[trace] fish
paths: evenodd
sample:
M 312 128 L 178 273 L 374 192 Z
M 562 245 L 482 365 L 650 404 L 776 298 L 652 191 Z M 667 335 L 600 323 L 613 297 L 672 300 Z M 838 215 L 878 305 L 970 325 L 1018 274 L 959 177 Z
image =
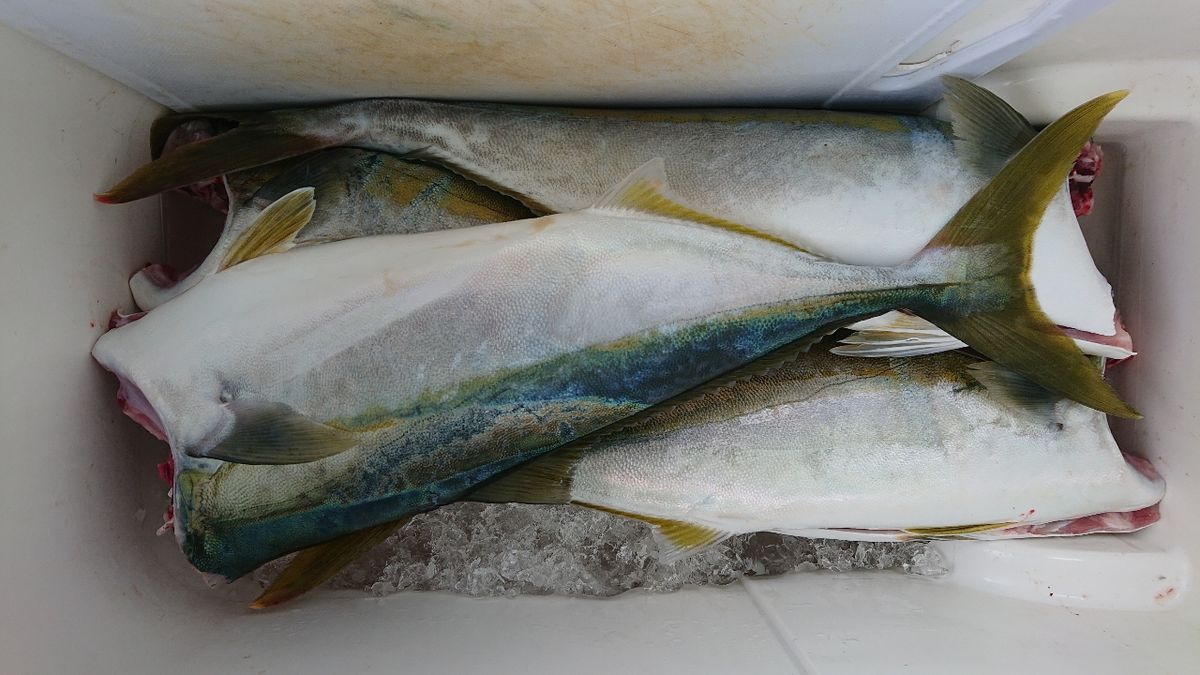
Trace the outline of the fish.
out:
M 313 187 L 317 207 L 309 223 L 293 238 L 296 246 L 378 234 L 405 233 L 455 228 L 530 218 L 534 214 L 518 202 L 440 167 L 407 160 L 385 153 L 349 148 L 334 148 L 289 161 L 283 161 L 229 174 L 224 180 L 228 206 L 224 228 L 215 246 L 198 266 L 180 278 L 158 265 L 150 265 L 130 278 L 130 287 L 135 303 L 143 310 L 150 310 L 196 285 L 200 280 L 218 271 L 231 247 L 272 202 L 300 187 Z M 189 187 L 212 201 L 211 192 L 220 186 Z
M 576 505 L 647 522 L 656 533 L 666 560 L 678 559 L 735 534 L 765 531 L 812 537 L 877 541 L 921 539 L 993 539 L 1139 531 L 1157 521 L 1166 483 L 1146 460 L 1121 453 L 1103 414 L 1052 395 L 978 357 L 962 351 L 873 361 L 832 354 L 823 342 L 812 350 L 789 348 L 503 473 L 464 496 L 465 501 Z M 310 591 L 398 529 L 404 522 L 376 526 L 301 551 L 251 606 L 269 608 Z
M 116 375 L 127 413 L 170 444 L 175 470 L 175 537 L 196 569 L 233 579 L 284 553 L 450 503 L 494 475 L 687 391 L 787 345 L 816 338 L 847 323 L 903 306 L 934 322 L 988 357 L 1056 393 L 1109 414 L 1137 418 L 1077 347 L 1041 312 L 1027 280 L 1031 241 L 1041 213 L 1058 192 L 1079 147 L 1126 92 L 1114 92 L 1080 105 L 1043 130 L 955 215 L 914 259 L 897 267 L 845 265 L 813 255 L 775 236 L 692 209 L 669 191 L 661 162 L 650 161 L 588 210 L 454 230 L 366 237 L 301 247 L 289 243 L 315 211 L 312 188 L 300 188 L 274 202 L 240 238 L 234 263 L 176 298 L 101 336 L 91 351 L 98 364 Z
M 388 99 L 363 100 L 322 107 L 259 112 L 189 114 L 164 118 L 154 127 L 157 136 L 200 116 L 236 127 L 214 138 L 189 144 L 142 167 L 96 198 L 107 203 L 125 202 L 224 173 L 333 146 L 355 146 L 434 162 L 517 199 L 539 214 L 577 211 L 589 207 L 633 170 L 654 158 L 664 158 L 672 185 L 685 202 L 703 212 L 750 226 L 843 263 L 890 266 L 908 261 L 1000 167 L 1035 134 L 1028 121 L 999 97 L 964 80 L 946 78 L 951 123 L 915 116 L 796 110 L 605 110 Z M 1056 324 L 1081 331 L 1085 347 L 1127 337 L 1116 318 L 1110 286 L 1094 265 L 1079 227 L 1064 180 L 1035 236 L 1032 279 L 1041 306 Z M 929 349 L 946 349 L 944 342 L 929 338 Z M 881 356 L 893 345 L 885 335 Z M 875 355 L 859 346 L 858 356 Z M 1095 353 L 1112 356 L 1111 348 Z
M 659 529 L 673 554 L 683 554 L 735 534 L 764 531 L 815 537 L 884 540 L 911 538 L 990 538 L 1075 533 L 1057 524 L 1107 513 L 1133 513 L 1159 504 L 1166 485 L 1145 461 L 1127 461 L 1113 438 L 1105 414 L 1060 398 L 996 365 L 964 352 L 870 361 L 819 351 L 792 350 L 752 363 L 724 378 L 513 469 L 468 496 L 473 501 L 576 504 L 647 521 Z

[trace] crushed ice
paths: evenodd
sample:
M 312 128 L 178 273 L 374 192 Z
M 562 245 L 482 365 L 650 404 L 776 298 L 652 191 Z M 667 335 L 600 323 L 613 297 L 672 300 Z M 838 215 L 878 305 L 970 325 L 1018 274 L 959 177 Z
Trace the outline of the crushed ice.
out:
M 804 538 L 768 533 L 741 535 L 670 565 L 658 563 L 659 547 L 648 526 L 636 521 L 579 507 L 460 503 L 419 515 L 375 549 L 330 580 L 326 587 L 363 590 L 378 596 L 410 590 L 438 590 L 477 596 L 513 596 L 523 594 L 554 594 L 584 596 L 612 596 L 637 587 L 654 592 L 672 591 L 688 585 L 729 584 L 744 576 L 761 576 L 813 570 L 897 569 L 909 574 L 938 575 L 947 571 L 938 551 L 922 542 L 870 543 Z M 264 586 L 284 565 L 287 559 L 268 564 L 255 573 L 255 579 Z

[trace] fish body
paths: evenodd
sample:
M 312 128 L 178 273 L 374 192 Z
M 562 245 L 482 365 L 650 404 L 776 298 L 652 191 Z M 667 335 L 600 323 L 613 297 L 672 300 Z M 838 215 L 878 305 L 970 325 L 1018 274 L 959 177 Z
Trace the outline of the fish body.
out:
M 534 215 L 519 202 L 437 166 L 402 159 L 389 154 L 349 148 L 337 148 L 318 152 L 303 158 L 232 173 L 224 178 L 229 205 L 224 228 L 211 253 L 194 269 L 178 280 L 161 274 L 157 265 L 135 274 L 129 282 L 133 296 L 140 309 L 150 310 L 183 292 L 217 271 L 227 252 L 270 204 L 297 188 L 314 187 L 316 209 L 309 223 L 295 236 L 295 246 L 380 234 L 397 234 L 449 229 L 527 218 Z
M 908 261 L 1032 134 L 1027 121 L 994 95 L 978 110 L 959 105 L 954 127 L 931 118 L 824 111 L 770 110 L 601 110 L 380 99 L 243 117 L 242 126 L 202 147 L 182 148 L 176 161 L 153 163 L 102 198 L 121 201 L 194 179 L 216 161 L 234 169 L 321 147 L 348 145 L 417 157 L 442 165 L 518 199 L 539 212 L 567 212 L 587 208 L 631 171 L 654 158 L 664 159 L 673 190 L 693 208 L 766 231 L 829 258 L 847 263 L 888 266 Z M 1064 181 L 1035 236 L 1031 276 L 1041 306 L 1057 324 L 1104 336 L 1117 334 L 1110 287 L 1093 263 L 1075 217 Z M 955 80 L 962 101 L 981 89 Z M 975 144 L 970 152 L 963 152 L 962 140 Z
M 514 470 L 552 477 L 544 464 L 570 462 L 547 486 L 562 501 L 655 520 L 682 522 L 727 534 L 768 531 L 848 538 L 893 538 L 921 534 L 984 537 L 1038 534 L 1042 525 L 1108 513 L 1132 513 L 1159 503 L 1165 488 L 1157 474 L 1126 461 L 1114 441 L 1104 415 L 1069 401 L 1059 401 L 1042 410 L 1023 408 L 998 388 L 984 388 L 975 377 L 978 358 L 959 352 L 899 359 L 861 360 L 816 350 L 746 367 L 723 382 L 644 413 Z
M 824 262 L 776 244 L 694 225 L 580 213 L 459 230 L 359 238 L 258 258 L 216 274 L 137 321 L 104 335 L 93 350 L 97 359 L 141 392 L 158 418 L 182 470 L 192 455 L 206 455 L 238 423 L 230 403 L 243 400 L 282 403 L 302 416 L 365 436 L 354 449 L 323 460 L 286 467 L 294 482 L 273 469 L 256 489 L 274 504 L 307 507 L 330 496 L 312 485 L 336 467 L 357 475 L 351 504 L 371 505 L 370 516 L 387 520 L 444 503 L 487 476 L 643 409 L 841 319 L 927 302 L 923 288 L 940 280 L 940 267 L 922 266 L 897 271 Z M 224 518 L 256 520 L 255 533 L 233 549 L 252 550 L 251 541 L 271 542 L 260 530 L 321 532 L 309 521 L 290 529 L 235 500 Z M 188 534 L 196 527 L 182 502 L 175 507 L 177 530 Z M 270 549 L 241 572 L 285 551 Z
M 176 534 L 195 566 L 233 578 L 280 554 L 451 502 L 491 476 L 679 394 L 787 345 L 894 308 L 908 308 L 1039 384 L 1109 413 L 1135 417 L 1073 344 L 1041 313 L 1026 282 L 1032 233 L 1083 143 L 1123 94 L 1097 98 L 1068 113 L 1034 138 L 910 261 L 895 267 L 846 265 L 811 255 L 774 235 L 694 210 L 672 198 L 654 162 L 631 176 L 591 210 L 471 228 L 361 238 L 286 249 L 314 211 L 311 189 L 299 189 L 272 204 L 231 250 L 224 269 L 139 319 L 101 336 L 93 356 L 118 377 L 138 419 L 169 441 L 176 460 Z M 262 465 L 256 479 L 236 483 L 202 511 L 205 471 L 219 490 L 223 468 L 215 460 Z

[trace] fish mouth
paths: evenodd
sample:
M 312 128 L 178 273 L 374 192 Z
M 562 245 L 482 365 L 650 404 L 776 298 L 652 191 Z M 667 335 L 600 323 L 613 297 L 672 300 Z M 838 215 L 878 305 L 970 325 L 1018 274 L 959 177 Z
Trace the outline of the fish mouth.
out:
M 160 416 L 143 391 L 137 384 L 118 368 L 108 363 L 103 359 L 97 358 L 98 363 L 116 377 L 118 381 L 116 400 L 123 413 L 160 441 L 169 443 L 169 439 Z M 175 519 L 175 478 L 176 474 L 174 458 L 169 448 L 166 460 L 156 465 L 157 476 L 169 486 L 167 492 L 168 504 L 163 514 L 163 522 L 156 532 L 159 536 L 174 531 Z M 147 312 L 139 312 L 127 315 L 114 311 L 110 319 L 108 329 L 112 330 L 136 321 L 143 317 Z
M 186 272 L 180 273 L 168 264 L 152 263 L 132 275 L 129 280 L 130 290 L 138 307 L 149 310 L 164 303 L 198 283 L 198 279 L 192 277 L 193 272 L 200 266 L 194 266 Z
M 161 263 L 151 263 L 141 270 L 136 274 L 141 276 L 152 285 L 158 288 L 169 288 L 179 282 L 187 274 L 180 274 L 174 268 L 169 265 Z
M 129 278 L 129 285 L 137 305 L 143 309 L 151 309 L 171 299 L 194 285 L 197 280 L 190 277 L 200 264 L 192 266 L 188 271 L 180 272 L 170 265 L 162 263 L 150 263 Z M 156 152 L 156 156 L 168 155 L 184 146 L 210 139 L 232 128 L 218 119 L 200 118 L 186 120 L 171 130 L 161 148 Z M 206 204 L 216 212 L 227 215 L 233 197 L 222 176 L 212 178 L 178 188 L 174 190 Z
M 118 379 L 119 385 L 116 397 L 119 405 L 126 416 L 132 419 L 158 439 L 165 442 L 169 441 L 159 416 L 140 388 L 131 381 L 119 373 L 114 373 Z
M 170 154 L 183 146 L 211 139 L 233 128 L 235 125 L 219 118 L 198 117 L 182 121 L 170 131 L 161 147 L 157 149 L 156 158 Z M 222 175 L 200 181 L 175 189 L 181 193 L 186 194 L 205 203 L 222 214 L 228 213 L 231 197 L 228 193 Z

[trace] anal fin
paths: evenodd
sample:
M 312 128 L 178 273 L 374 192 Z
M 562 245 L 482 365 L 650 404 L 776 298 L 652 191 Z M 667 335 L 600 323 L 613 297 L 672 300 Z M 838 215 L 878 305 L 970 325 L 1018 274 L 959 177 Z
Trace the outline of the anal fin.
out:
M 571 502 L 579 506 L 645 522 L 652 527 L 663 548 L 662 562 L 669 564 L 703 550 L 731 536 L 730 532 L 678 520 L 629 512 L 599 505 L 581 502 Z
M 1015 521 L 1003 521 L 1005 522 L 985 523 L 958 526 L 915 528 L 906 528 L 902 531 L 910 538 L 925 539 L 952 539 L 969 538 L 973 535 L 1005 529 L 1019 523 Z
M 572 475 L 584 449 L 583 443 L 574 443 L 521 464 L 480 485 L 462 498 L 468 501 L 499 503 L 554 504 L 565 504 L 571 501 L 570 491 Z

